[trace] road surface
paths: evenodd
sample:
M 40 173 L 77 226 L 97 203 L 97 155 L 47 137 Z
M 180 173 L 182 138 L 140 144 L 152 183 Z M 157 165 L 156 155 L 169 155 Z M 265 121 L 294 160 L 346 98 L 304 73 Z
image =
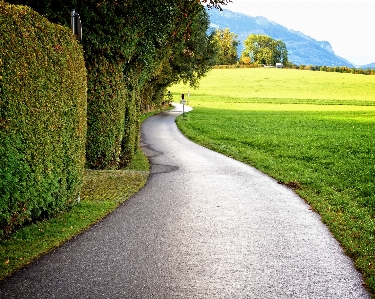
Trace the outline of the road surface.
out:
M 0 283 L 0 298 L 210 298 L 239 298 L 243 299 L 292 298 L 338 298 L 342 299 L 371 298 L 362 285 L 362 278 L 320 219 L 294 192 L 251 167 L 199 146 L 187 140 L 177 129 L 174 121 L 182 107 L 178 106 L 175 110 L 149 118 L 142 126 L 142 146 L 152 165 L 150 178 L 144 188 L 109 216 L 89 230 Z

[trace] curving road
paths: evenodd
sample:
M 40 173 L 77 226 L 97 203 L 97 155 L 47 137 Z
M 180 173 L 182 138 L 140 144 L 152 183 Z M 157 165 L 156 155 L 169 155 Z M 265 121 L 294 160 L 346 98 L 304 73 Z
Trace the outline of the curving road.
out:
M 362 285 L 362 279 L 317 215 L 293 192 L 253 168 L 199 146 L 187 140 L 176 128 L 174 121 L 182 107 L 177 106 L 175 110 L 149 118 L 142 126 L 142 145 L 152 164 L 151 175 L 145 187 L 113 213 L 89 230 L 0 283 L 0 298 L 214 298 L 255 298 L 259 299 L 276 298 L 351 298 L 371 298 Z

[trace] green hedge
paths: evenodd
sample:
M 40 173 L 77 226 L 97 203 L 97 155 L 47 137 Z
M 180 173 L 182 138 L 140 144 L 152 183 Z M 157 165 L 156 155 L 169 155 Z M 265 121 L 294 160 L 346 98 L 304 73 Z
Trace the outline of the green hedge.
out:
M 82 48 L 68 28 L 53 24 L 28 7 L 11 5 L 0 0 L 0 153 L 0 238 L 4 237 L 15 228 L 27 222 L 52 216 L 72 206 L 77 200 L 81 188 L 85 159 L 87 81 Z
M 125 125 L 124 128 L 124 137 L 122 142 L 121 151 L 121 156 L 120 158 L 121 162 L 120 166 L 128 165 L 133 158 L 136 151 L 139 145 L 140 139 L 140 88 L 142 75 L 129 71 L 127 74 L 127 87 L 126 85 L 127 94 L 125 111 L 124 120 Z
M 124 133 L 124 122 L 126 95 L 126 90 L 124 84 L 124 76 L 120 64 L 111 63 L 102 56 L 93 56 L 87 58 L 86 62 L 88 70 L 88 124 L 87 143 L 86 147 L 87 153 L 87 166 L 92 169 L 117 169 L 120 162 L 121 146 L 123 141 Z
M 200 1 L 190 0 L 148 0 L 146 6 L 144 0 L 121 1 L 73 0 L 7 0 L 12 3 L 28 5 L 51 21 L 66 26 L 70 25 L 70 11 L 74 8 L 79 13 L 83 26 L 83 46 L 88 77 L 88 117 L 86 157 L 88 167 L 94 169 L 111 169 L 120 168 L 130 161 L 138 145 L 139 137 L 139 110 L 157 108 L 163 104 L 166 88 L 172 84 L 181 80 L 197 85 L 198 80 L 207 72 L 214 57 L 211 38 L 205 37 L 209 25 L 208 16 Z M 209 7 L 225 4 L 227 0 L 203 1 Z

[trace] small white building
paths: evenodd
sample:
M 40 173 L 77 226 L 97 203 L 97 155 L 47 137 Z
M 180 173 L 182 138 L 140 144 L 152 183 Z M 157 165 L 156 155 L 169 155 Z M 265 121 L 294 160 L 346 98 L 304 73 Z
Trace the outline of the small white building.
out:
M 283 64 L 281 63 L 276 63 L 276 68 L 283 68 Z

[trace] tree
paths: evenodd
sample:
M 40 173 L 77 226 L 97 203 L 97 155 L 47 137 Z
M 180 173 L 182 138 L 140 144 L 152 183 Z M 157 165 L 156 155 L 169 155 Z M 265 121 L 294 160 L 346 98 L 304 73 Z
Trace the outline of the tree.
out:
M 200 1 L 202 4 L 206 4 L 209 9 L 213 7 L 222 10 L 221 5 L 225 5 L 232 2 L 232 0 L 202 0 Z M 197 1 L 199 2 L 199 0 Z
M 208 14 L 204 8 L 200 5 L 199 12 L 192 20 L 188 37 L 181 43 L 174 43 L 172 48 L 164 49 L 163 54 L 164 59 L 142 90 L 142 106 L 148 107 L 157 105 L 164 102 L 167 88 L 173 84 L 181 81 L 185 83 L 189 83 L 192 88 L 196 87 L 201 79 L 215 64 L 217 52 L 217 46 L 214 40 L 213 33 L 206 35 L 210 25 Z
M 66 26 L 70 25 L 70 12 L 74 7 L 79 14 L 83 25 L 83 44 L 88 81 L 87 108 L 88 130 L 86 145 L 86 154 L 87 168 L 117 168 L 129 162 L 138 145 L 140 108 L 142 103 L 142 94 L 146 90 L 150 92 L 148 99 L 159 99 L 163 89 L 153 86 L 155 80 L 164 84 L 174 82 L 174 78 L 181 76 L 182 80 L 195 83 L 209 68 L 205 65 L 201 53 L 210 49 L 202 47 L 195 49 L 188 45 L 197 31 L 203 32 L 199 36 L 204 45 L 207 40 L 206 31 L 208 27 L 196 26 L 196 18 L 202 14 L 204 6 L 218 8 L 232 1 L 228 0 L 148 0 L 146 6 L 144 0 L 129 0 L 123 1 L 107 0 L 7 0 L 12 3 L 28 5 L 53 22 Z M 191 63 L 170 68 L 172 79 L 164 80 L 166 75 L 162 71 L 170 58 L 176 58 L 175 66 L 181 63 Z
M 224 29 L 219 29 L 215 31 L 214 35 L 214 39 L 218 45 L 219 52 L 217 57 L 216 64 L 224 65 L 233 64 L 237 62 L 238 56 L 237 52 L 237 48 L 240 42 L 237 40 L 238 36 L 232 32 L 231 33 L 228 27 Z
M 257 64 L 275 65 L 277 63 L 281 63 L 286 64 L 288 61 L 288 52 L 285 43 L 280 40 L 275 40 L 270 37 L 266 35 L 256 34 L 250 34 L 244 43 L 245 48 L 242 53 L 242 59 L 249 57 L 251 62 Z

